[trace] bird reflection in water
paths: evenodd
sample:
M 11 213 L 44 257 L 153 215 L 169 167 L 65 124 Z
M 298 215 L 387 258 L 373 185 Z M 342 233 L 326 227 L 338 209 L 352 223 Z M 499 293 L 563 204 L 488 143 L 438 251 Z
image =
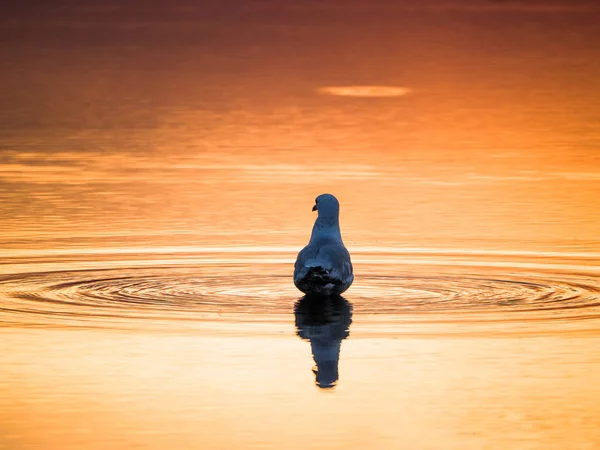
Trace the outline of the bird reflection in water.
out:
M 341 345 L 341 341 L 349 336 L 349 328 L 352 321 L 352 306 L 347 300 L 340 296 L 324 297 L 306 295 L 296 302 L 294 310 L 297 335 L 302 339 L 310 341 L 312 353 L 316 366 L 313 370 L 316 385 L 320 388 L 326 389 L 335 387 L 339 378 L 338 367 Z

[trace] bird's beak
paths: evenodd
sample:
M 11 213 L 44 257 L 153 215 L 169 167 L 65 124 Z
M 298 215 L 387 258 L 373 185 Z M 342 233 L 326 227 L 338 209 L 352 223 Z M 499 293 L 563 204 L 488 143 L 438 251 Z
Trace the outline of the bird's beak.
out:
M 316 204 L 315 204 L 312 209 L 312 211 L 316 211 L 318 209 Z

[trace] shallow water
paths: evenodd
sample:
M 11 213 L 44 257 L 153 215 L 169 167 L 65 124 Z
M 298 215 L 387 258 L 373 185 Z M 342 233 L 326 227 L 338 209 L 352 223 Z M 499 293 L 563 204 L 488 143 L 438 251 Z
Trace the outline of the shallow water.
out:
M 400 2 L 304 2 L 294 6 L 276 2 L 111 2 L 59 2 L 11 8 L 0 19 L 0 104 L 0 449 L 324 448 L 495 449 L 600 449 L 600 238 L 600 108 L 600 10 L 595 2 L 430 2 L 421 6 Z M 354 261 L 355 282 L 343 297 L 320 303 L 301 297 L 291 281 L 294 257 L 307 241 L 314 218 L 310 211 L 315 197 L 326 191 L 340 198 L 342 235 Z

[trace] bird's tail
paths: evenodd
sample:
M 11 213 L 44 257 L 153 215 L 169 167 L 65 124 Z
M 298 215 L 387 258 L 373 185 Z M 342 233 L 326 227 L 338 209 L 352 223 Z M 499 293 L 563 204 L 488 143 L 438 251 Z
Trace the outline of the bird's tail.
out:
M 325 284 L 331 281 L 331 271 L 321 266 L 313 266 L 305 268 L 307 269 L 305 276 L 303 277 L 307 283 L 316 284 Z
M 335 275 L 332 270 L 321 266 L 314 265 L 310 265 L 304 267 L 300 272 L 298 277 L 294 280 L 296 285 L 302 292 L 306 293 L 330 295 L 335 289 L 337 285 L 339 285 L 340 281 Z

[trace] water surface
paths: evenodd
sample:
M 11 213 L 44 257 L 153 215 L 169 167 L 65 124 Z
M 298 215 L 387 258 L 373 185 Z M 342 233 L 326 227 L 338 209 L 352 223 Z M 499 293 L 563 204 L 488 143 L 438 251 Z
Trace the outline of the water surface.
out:
M 470 2 L 343 2 L 287 4 L 268 2 L 112 2 L 78 4 L 65 0 L 46 6 L 12 6 L 0 20 L 0 124 L 0 449 L 223 448 L 595 449 L 600 447 L 600 357 L 600 257 L 599 10 L 595 2 Z M 354 261 L 355 281 L 344 297 L 321 304 L 301 297 L 291 280 L 294 257 L 308 239 L 314 216 L 310 211 L 315 197 L 328 191 L 340 199 L 342 235 Z

